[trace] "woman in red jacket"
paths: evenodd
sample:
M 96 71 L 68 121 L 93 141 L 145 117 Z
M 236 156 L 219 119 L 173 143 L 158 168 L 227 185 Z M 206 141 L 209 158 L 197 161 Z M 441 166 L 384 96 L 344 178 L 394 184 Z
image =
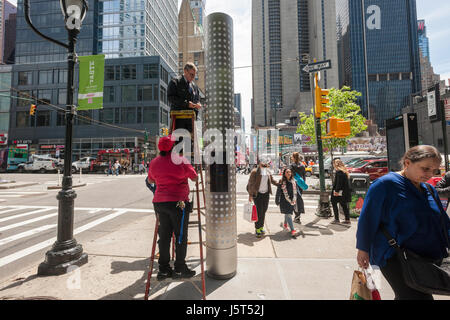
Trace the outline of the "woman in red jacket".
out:
M 195 276 L 195 271 L 189 269 L 185 263 L 185 259 L 187 251 L 187 236 L 189 219 L 189 215 L 192 208 L 189 198 L 189 184 L 188 179 L 195 181 L 197 178 L 197 173 L 185 158 L 171 152 L 175 141 L 171 136 L 159 138 L 158 148 L 161 154 L 151 162 L 148 174 L 148 179 L 150 183 L 154 182 L 157 186 L 153 201 L 155 211 L 159 218 L 158 240 L 160 256 L 158 262 L 160 268 L 156 279 L 161 280 L 169 277 L 178 278 L 189 278 Z M 173 271 L 169 263 L 170 259 L 170 244 L 173 232 L 175 236 L 176 259 Z

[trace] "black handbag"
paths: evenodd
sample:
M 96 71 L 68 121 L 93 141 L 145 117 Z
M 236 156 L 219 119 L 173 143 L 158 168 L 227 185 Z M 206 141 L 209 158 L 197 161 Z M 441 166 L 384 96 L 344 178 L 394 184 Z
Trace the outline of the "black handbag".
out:
M 446 295 L 450 295 L 450 262 L 448 258 L 440 261 L 433 260 L 422 257 L 407 249 L 401 248 L 383 225 L 381 225 L 381 230 L 388 240 L 390 246 L 396 250 L 398 258 L 400 262 L 405 283 L 412 289 L 429 294 Z M 441 204 L 437 200 L 429 185 L 427 184 L 429 190 L 441 211 L 442 212 Z M 443 219 L 441 219 L 444 228 L 443 231 L 445 232 L 448 246 L 448 233 Z

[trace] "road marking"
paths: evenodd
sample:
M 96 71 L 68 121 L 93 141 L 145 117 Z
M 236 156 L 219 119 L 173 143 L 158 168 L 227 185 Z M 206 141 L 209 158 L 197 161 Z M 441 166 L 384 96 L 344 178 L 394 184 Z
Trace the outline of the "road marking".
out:
M 56 241 L 56 237 L 50 239 L 37 244 L 31 247 L 22 250 L 10 255 L 0 258 L 0 267 L 15 261 L 40 250 L 52 245 Z M 102 223 L 117 217 L 125 213 L 130 212 L 154 212 L 154 210 L 138 209 L 108 209 L 116 211 L 116 212 L 91 222 L 74 230 L 74 235 L 81 233 Z M 84 208 L 82 209 L 95 210 L 92 208 Z
M 55 224 L 51 224 L 53 225 L 47 225 L 36 228 L 19 234 L 14 235 L 10 237 L 6 238 L 0 240 L 0 246 L 4 245 L 10 242 L 15 241 L 19 239 L 34 235 L 46 230 L 54 228 L 58 225 Z
M 57 216 L 58 213 L 54 213 L 50 214 L 36 218 L 29 220 L 24 221 L 19 223 L 14 224 L 3 227 L 0 228 L 0 232 L 3 231 L 15 228 L 32 223 L 42 220 L 44 220 L 52 217 Z
M 10 209 L 0 212 L 0 215 L 10 212 L 18 210 L 21 210 L 21 208 L 14 208 Z M 5 208 L 9 208 L 7 207 L 2 207 Z
M 40 209 L 36 210 L 29 212 L 17 215 L 11 216 L 4 218 L 0 219 L 0 223 L 6 221 L 19 218 L 26 216 L 27 216 L 39 213 L 50 210 L 48 209 Z

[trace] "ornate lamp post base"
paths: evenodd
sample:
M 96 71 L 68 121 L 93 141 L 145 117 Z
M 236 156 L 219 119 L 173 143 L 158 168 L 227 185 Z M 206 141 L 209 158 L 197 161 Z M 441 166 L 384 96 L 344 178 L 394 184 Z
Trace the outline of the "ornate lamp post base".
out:
M 76 243 L 74 239 L 75 247 L 71 244 L 69 249 L 62 248 L 62 244 L 58 243 L 59 248 L 56 247 L 56 242 L 52 249 L 46 253 L 45 261 L 39 265 L 38 270 L 38 275 L 44 276 L 55 275 L 61 275 L 71 271 L 69 268 L 75 266 L 80 267 L 88 262 L 88 255 L 84 253 L 81 245 Z

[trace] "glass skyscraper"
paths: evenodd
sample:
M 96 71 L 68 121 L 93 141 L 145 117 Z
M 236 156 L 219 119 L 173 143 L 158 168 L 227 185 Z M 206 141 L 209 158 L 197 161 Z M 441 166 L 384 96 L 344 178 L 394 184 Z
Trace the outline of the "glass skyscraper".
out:
M 104 53 L 107 58 L 133 57 L 136 56 L 160 56 L 165 60 L 172 70 L 177 70 L 178 52 L 178 0 L 100 0 L 98 3 L 98 53 Z
M 396 116 L 401 113 L 401 109 L 410 103 L 410 95 L 421 90 L 421 79 L 418 40 L 416 2 L 415 0 L 336 0 L 337 17 L 338 45 L 340 72 L 340 85 L 346 85 L 364 94 L 359 101 L 364 115 L 375 123 L 381 128 L 385 127 L 385 120 Z
M 28 25 L 24 17 L 23 0 L 18 0 L 17 14 L 15 60 L 15 64 L 23 64 L 49 62 L 58 62 L 67 61 L 67 49 L 50 42 L 37 35 Z M 32 23 L 39 31 L 48 36 L 64 43 L 68 43 L 68 36 L 64 24 L 64 18 L 62 14 L 59 1 L 39 0 L 34 0 L 30 2 L 30 14 Z M 82 25 L 80 33 L 77 38 L 76 49 L 77 55 L 82 56 L 96 54 L 96 37 L 94 37 L 94 30 L 97 30 L 97 1 L 89 3 L 89 9 Z
M 419 47 L 422 52 L 423 56 L 426 58 L 430 61 L 430 56 L 429 39 L 427 36 L 425 21 L 426 20 L 418 20 L 418 33 Z

